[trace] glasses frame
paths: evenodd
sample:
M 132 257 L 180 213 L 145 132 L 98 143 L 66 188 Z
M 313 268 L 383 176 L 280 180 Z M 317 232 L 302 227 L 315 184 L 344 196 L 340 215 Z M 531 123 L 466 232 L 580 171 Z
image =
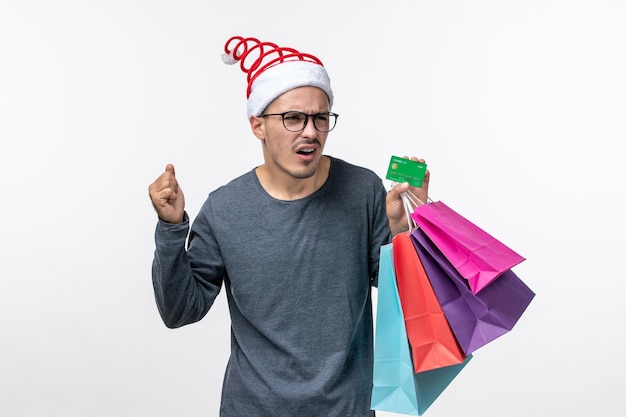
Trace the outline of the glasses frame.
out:
M 336 127 L 336 123 L 339 116 L 339 114 L 331 112 L 321 112 L 313 114 L 308 114 L 303 112 L 290 110 L 282 113 L 262 114 L 257 117 L 281 116 L 283 126 L 287 131 L 296 133 L 303 131 L 306 127 L 310 118 L 312 118 L 314 127 L 318 132 L 323 133 L 327 133 L 331 131 Z M 297 113 L 306 117 L 305 118 L 302 128 L 295 130 L 289 129 L 285 124 L 285 115 L 291 113 Z M 326 115 L 329 117 L 334 117 L 335 121 L 334 125 L 328 130 L 322 130 L 318 128 L 315 122 L 317 115 Z

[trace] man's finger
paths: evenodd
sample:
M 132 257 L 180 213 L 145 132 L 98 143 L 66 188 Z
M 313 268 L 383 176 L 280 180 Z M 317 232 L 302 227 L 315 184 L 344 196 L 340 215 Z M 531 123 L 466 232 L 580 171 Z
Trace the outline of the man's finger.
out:
M 170 163 L 171 164 L 167 164 L 165 171 L 166 172 L 170 173 L 175 176 L 175 170 L 174 165 Z
M 389 190 L 388 195 L 390 194 L 390 197 L 394 199 L 398 198 L 399 196 L 409 188 L 409 184 L 408 182 L 404 182 L 404 183 L 397 184 L 390 189 L 392 190 Z

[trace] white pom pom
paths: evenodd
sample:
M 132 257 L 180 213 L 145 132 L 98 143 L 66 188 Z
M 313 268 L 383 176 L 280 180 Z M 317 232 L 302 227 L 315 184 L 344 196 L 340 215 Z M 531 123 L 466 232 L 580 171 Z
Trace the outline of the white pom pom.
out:
M 234 59 L 232 55 L 233 54 L 229 54 L 223 53 L 221 56 L 222 61 L 226 64 L 228 65 L 232 65 L 238 62 Z

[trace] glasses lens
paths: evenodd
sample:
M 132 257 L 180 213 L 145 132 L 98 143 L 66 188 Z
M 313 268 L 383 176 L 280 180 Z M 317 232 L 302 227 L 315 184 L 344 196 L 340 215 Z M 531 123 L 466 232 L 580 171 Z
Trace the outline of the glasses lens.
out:
M 321 132 L 328 132 L 334 128 L 336 121 L 336 115 L 332 113 L 318 113 L 313 117 L 313 121 L 316 128 L 318 130 Z
M 306 113 L 296 112 L 288 112 L 283 115 L 283 123 L 286 129 L 290 131 L 296 132 L 302 130 L 307 119 Z

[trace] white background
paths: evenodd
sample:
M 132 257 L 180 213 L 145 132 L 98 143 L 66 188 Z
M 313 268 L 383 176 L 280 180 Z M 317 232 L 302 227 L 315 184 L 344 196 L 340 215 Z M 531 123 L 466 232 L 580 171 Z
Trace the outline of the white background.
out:
M 332 77 L 340 123 L 327 143 L 326 153 L 372 168 L 383 177 L 390 154 L 408 154 L 426 158 L 432 173 L 431 197 L 446 203 L 528 258 L 514 270 L 538 295 L 513 331 L 476 352 L 474 359 L 426 413 L 430 416 L 623 416 L 625 281 L 623 257 L 625 239 L 623 151 L 626 134 L 626 3 L 619 1 L 332 1 L 300 2 L 271 0 L 230 2 L 186 1 L 1 1 L 0 8 L 0 215 L 2 220 L 0 258 L 0 416 L 217 416 L 224 367 L 229 351 L 229 320 L 223 292 L 204 321 L 174 331 L 164 328 L 153 300 L 150 274 L 155 218 L 146 189 L 169 161 L 175 164 L 193 218 L 209 191 L 262 162 L 260 145 L 250 132 L 245 115 L 245 75 L 237 68 L 223 65 L 219 56 L 230 35 L 253 36 L 318 55 Z

